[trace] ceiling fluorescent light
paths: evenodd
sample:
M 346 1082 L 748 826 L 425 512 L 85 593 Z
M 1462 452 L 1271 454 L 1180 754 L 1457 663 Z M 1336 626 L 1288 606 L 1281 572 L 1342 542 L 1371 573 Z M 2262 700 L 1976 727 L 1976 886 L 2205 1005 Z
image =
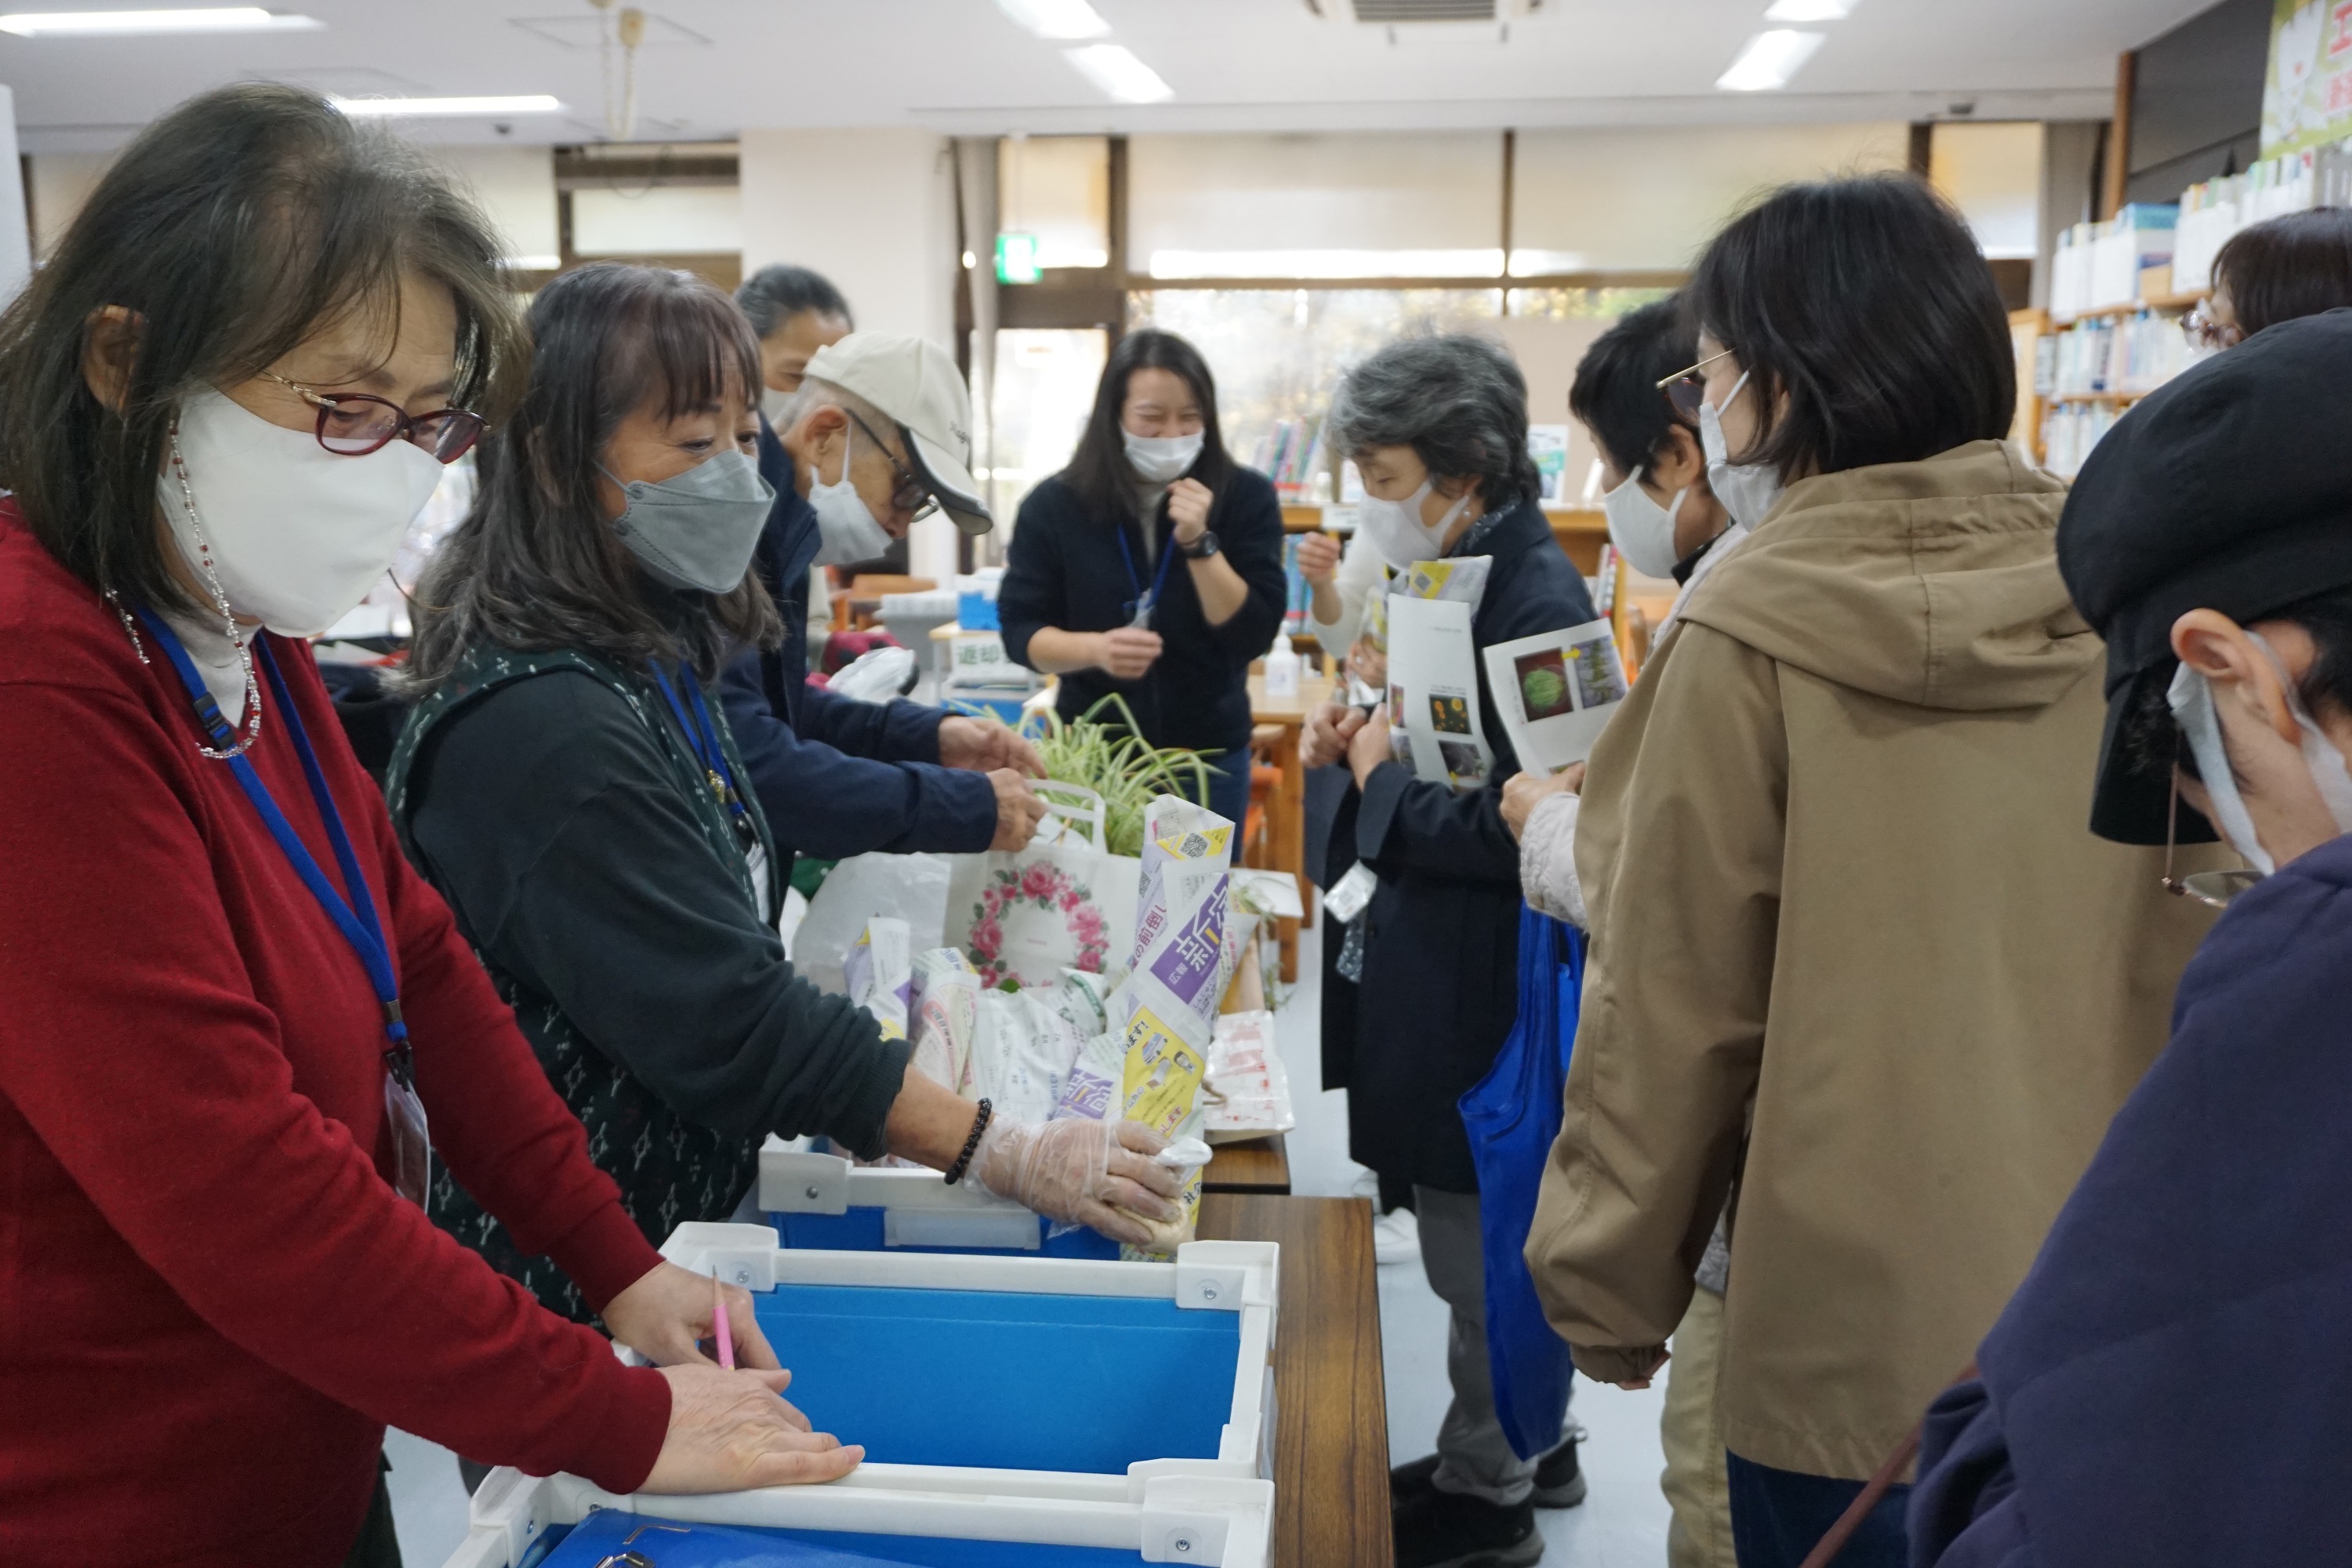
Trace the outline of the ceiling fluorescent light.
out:
M 1174 96 L 1172 88 L 1125 47 L 1115 45 L 1097 45 L 1063 50 L 1065 57 L 1084 75 L 1114 100 L 1129 103 L 1150 103 L 1162 101 Z
M 317 29 L 325 25 L 309 16 L 274 14 L 261 7 L 241 6 L 193 9 L 158 9 L 50 13 L 0 14 L 0 31 L 22 37 L 120 36 L 186 33 Z
M 1825 34 L 1778 29 L 1761 33 L 1750 38 L 1729 68 L 1715 82 L 1717 89 L 1736 91 L 1760 91 L 1782 89 L 1824 41 Z
M 1786 23 L 1816 23 L 1841 20 L 1849 16 L 1858 0 L 1775 0 L 1764 16 L 1768 21 Z
M 1036 37 L 1052 39 L 1073 39 L 1106 37 L 1112 28 L 1086 0 L 996 0 L 1000 9 L 1014 22 Z
M 553 96 L 545 95 L 470 97 L 385 97 L 347 98 L 331 95 L 329 102 L 349 117 L 422 116 L 496 116 L 561 111 L 564 106 Z

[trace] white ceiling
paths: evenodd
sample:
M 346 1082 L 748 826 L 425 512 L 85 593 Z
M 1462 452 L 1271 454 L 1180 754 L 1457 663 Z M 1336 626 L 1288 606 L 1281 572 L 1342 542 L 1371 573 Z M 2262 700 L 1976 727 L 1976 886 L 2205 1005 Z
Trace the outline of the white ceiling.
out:
M 1174 88 L 1171 103 L 1114 106 L 1059 57 L 1060 45 L 1029 37 L 988 0 L 652 0 L 653 37 L 641 55 L 639 140 L 730 138 L 743 127 L 918 125 L 955 132 L 1391 129 L 1926 118 L 1972 100 L 1979 118 L 2093 118 L 2109 112 L 2116 58 L 2202 9 L 2210 0 L 1861 0 L 1785 92 L 1717 93 L 1711 85 L 1761 20 L 1767 0 L 1545 0 L 1538 17 L 1511 24 L 1507 42 L 1390 42 L 1387 29 L 1317 20 L 1302 0 L 1092 0 L 1114 34 Z M 512 141 L 573 143 L 601 136 L 603 90 L 588 0 L 260 0 L 325 22 L 319 31 L 105 39 L 0 37 L 0 81 L 13 89 L 22 145 L 33 153 L 109 149 L 173 102 L 214 85 L 267 76 L 352 94 L 556 94 L 571 112 L 512 120 Z M 406 121 L 423 139 L 489 142 L 499 135 L 488 120 Z M 139 0 L 0 0 L 0 8 L 109 8 Z M 656 44 L 672 23 L 695 37 Z M 546 33 L 516 24 L 553 18 Z

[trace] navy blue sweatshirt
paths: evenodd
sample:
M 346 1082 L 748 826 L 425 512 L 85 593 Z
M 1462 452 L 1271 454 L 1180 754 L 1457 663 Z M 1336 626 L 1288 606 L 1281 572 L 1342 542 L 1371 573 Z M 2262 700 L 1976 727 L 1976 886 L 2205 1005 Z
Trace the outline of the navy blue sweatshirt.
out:
M 1930 1411 L 1910 1513 L 1913 1564 L 1959 1568 L 2337 1563 L 2352 1555 L 2352 841 L 2342 837 L 2306 854 L 2238 899 L 2214 927 L 2179 986 L 2171 1042 L 2120 1111 L 2029 1274 L 1979 1351 L 1980 1377 L 1948 1391 Z
M 1074 719 L 1110 691 L 1123 693 L 1149 742 L 1241 754 L 1246 749 L 1252 727 L 1245 682 L 1249 664 L 1265 654 L 1281 625 L 1286 596 L 1280 506 L 1272 485 L 1261 473 L 1237 467 L 1217 490 L 1207 524 L 1231 564 L 1248 586 L 1248 597 L 1228 620 L 1213 626 L 1206 621 L 1186 561 L 1177 553 L 1161 577 L 1158 565 L 1176 550 L 1164 500 L 1152 521 L 1155 544 L 1147 551 L 1139 522 L 1091 513 L 1058 475 L 1038 484 L 1021 506 L 1000 591 L 999 612 L 1003 645 L 1012 659 L 1030 666 L 1029 641 L 1044 626 L 1078 632 L 1104 631 L 1129 625 L 1138 597 L 1158 579 L 1165 584 L 1150 627 L 1162 637 L 1162 655 L 1140 680 L 1118 681 L 1097 668 L 1066 672 L 1058 686 L 1057 710 Z
M 782 647 L 740 654 L 722 674 L 721 691 L 728 719 L 779 848 L 778 887 L 789 877 L 794 851 L 831 859 L 877 850 L 895 853 L 986 851 L 993 838 L 998 818 L 993 789 L 985 774 L 938 766 L 939 709 L 905 701 L 874 705 L 806 685 L 808 580 L 822 539 L 814 510 L 798 491 L 793 461 L 763 417 L 760 443 L 760 470 L 778 493 L 753 562 L 786 623 Z

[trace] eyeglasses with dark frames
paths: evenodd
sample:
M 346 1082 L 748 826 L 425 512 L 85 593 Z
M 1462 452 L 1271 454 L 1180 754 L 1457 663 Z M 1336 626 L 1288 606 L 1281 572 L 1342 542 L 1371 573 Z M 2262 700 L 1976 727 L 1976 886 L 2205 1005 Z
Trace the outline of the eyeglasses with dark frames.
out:
M 322 394 L 268 370 L 262 372 L 264 377 L 288 388 L 317 409 L 316 437 L 322 448 L 336 455 L 358 457 L 377 452 L 395 439 L 404 438 L 445 464 L 452 463 L 471 448 L 486 426 L 481 416 L 469 411 L 448 408 L 414 416 L 389 400 L 369 395 L 348 393 Z
M 843 409 L 893 467 L 898 482 L 890 500 L 894 510 L 911 513 L 914 520 L 919 521 L 939 511 L 940 504 L 927 485 L 892 453 L 887 444 L 856 412 Z
M 1708 366 L 1732 354 L 1734 351 L 1727 349 L 1671 375 L 1660 379 L 1656 384 L 1678 413 L 1687 418 L 1696 418 L 1705 400 L 1705 381 L 1701 373 Z
M 2205 872 L 2177 878 L 2173 874 L 2178 811 L 2180 797 L 2179 767 L 2176 762 L 2173 771 L 2168 808 L 2162 886 L 2170 893 L 2215 909 L 2226 909 L 2233 899 L 2263 879 L 2261 873 L 2244 868 Z

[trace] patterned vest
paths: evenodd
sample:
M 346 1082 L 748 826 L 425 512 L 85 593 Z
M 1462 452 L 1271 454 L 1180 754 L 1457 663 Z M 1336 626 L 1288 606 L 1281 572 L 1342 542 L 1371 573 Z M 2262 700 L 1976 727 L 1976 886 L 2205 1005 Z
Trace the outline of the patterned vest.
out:
M 657 1247 L 681 1221 L 725 1221 L 756 1177 L 759 1138 L 730 1137 L 685 1120 L 577 1029 L 559 1005 L 488 961 L 475 949 L 554 1087 L 586 1128 L 589 1156 L 618 1184 L 625 1207 L 649 1241 Z M 701 765 L 649 677 L 572 650 L 525 653 L 488 645 L 467 652 L 451 677 L 410 712 L 389 765 L 385 784 L 390 811 L 404 849 L 418 866 L 425 864 L 411 837 L 409 782 L 417 757 L 436 728 L 456 712 L 507 683 L 560 669 L 588 675 L 621 696 L 656 740 L 677 777 L 678 790 L 721 861 L 734 870 L 747 902 L 757 912 L 761 904 L 745 855 Z M 501 1271 L 523 1283 L 544 1306 L 578 1322 L 593 1323 L 594 1316 L 572 1282 L 544 1256 L 524 1256 L 505 1231 L 439 1164 L 427 1207 L 436 1222 Z M 715 697 L 709 706 L 721 746 L 738 779 L 749 776 Z M 745 798 L 773 876 L 778 856 L 755 795 Z

